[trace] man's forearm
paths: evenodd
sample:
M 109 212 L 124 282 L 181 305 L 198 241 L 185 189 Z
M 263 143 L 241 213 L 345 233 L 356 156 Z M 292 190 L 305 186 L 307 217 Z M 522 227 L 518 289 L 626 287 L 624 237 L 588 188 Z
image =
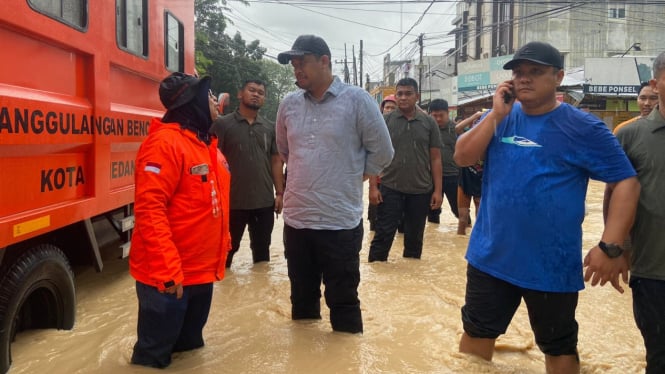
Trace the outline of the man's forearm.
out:
M 373 190 L 378 189 L 378 176 L 369 176 L 369 186 L 370 190 Z
M 272 170 L 272 177 L 275 190 L 277 194 L 283 193 L 284 189 L 284 180 L 283 163 L 279 154 L 272 156 L 271 162 Z
M 602 240 L 609 243 L 613 243 L 622 244 L 629 233 L 634 221 L 640 192 L 640 185 L 636 177 L 632 177 L 616 183 L 608 194 L 607 209 L 605 228 L 602 236 Z
M 442 191 L 442 165 L 440 160 L 432 162 L 431 168 L 432 172 L 432 176 L 434 187 L 434 192 L 439 194 L 440 195 Z
M 492 111 L 473 128 L 459 137 L 455 147 L 454 159 L 457 165 L 461 167 L 466 166 L 470 166 L 483 159 L 489 144 L 499 123 L 503 120 L 503 117 L 499 118 Z

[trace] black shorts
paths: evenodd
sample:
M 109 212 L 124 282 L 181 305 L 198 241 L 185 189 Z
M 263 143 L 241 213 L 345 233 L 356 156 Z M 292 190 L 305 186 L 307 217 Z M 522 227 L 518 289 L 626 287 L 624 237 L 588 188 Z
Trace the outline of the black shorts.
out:
M 578 293 L 557 293 L 531 290 L 519 287 L 494 277 L 468 265 L 465 304 L 462 308 L 462 319 L 464 331 L 472 338 L 481 338 L 496 339 L 499 335 L 504 334 L 523 297 L 527 308 L 531 327 L 534 333 L 536 342 L 542 352 L 552 356 L 577 355 L 578 325 L 575 319 L 575 312 L 578 300 Z
M 461 188 L 465 195 L 470 196 L 477 197 L 481 197 L 482 183 L 482 171 L 478 170 L 475 166 L 468 166 L 460 169 L 460 173 L 458 178 L 458 184 Z

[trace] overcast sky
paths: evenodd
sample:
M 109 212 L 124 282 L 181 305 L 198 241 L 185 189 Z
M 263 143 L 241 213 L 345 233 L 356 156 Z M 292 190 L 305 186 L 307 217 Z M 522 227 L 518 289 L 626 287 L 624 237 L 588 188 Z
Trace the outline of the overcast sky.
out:
M 445 51 L 454 46 L 454 37 L 448 34 L 453 28 L 451 22 L 455 16 L 455 1 L 375 0 L 362 1 L 344 0 L 333 1 L 315 0 L 304 1 L 288 0 L 249 0 L 249 7 L 236 0 L 228 0 L 227 5 L 229 9 L 225 15 L 235 23 L 229 26 L 227 31 L 232 37 L 237 30 L 247 42 L 258 39 L 263 47 L 267 48 L 267 57 L 276 58 L 278 53 L 289 49 L 297 36 L 303 34 L 314 34 L 323 37 L 330 47 L 333 61 L 343 61 L 345 42 L 350 63 L 352 59 L 352 49 L 355 44 L 355 55 L 359 55 L 360 40 L 363 40 L 364 60 L 363 73 L 369 73 L 373 81 L 381 78 L 383 56 L 390 52 L 392 60 L 404 60 L 413 58 L 417 63 L 419 54 L 417 40 L 419 33 L 424 33 L 424 55 L 441 55 Z M 341 75 L 342 64 L 334 64 L 333 69 L 335 74 Z

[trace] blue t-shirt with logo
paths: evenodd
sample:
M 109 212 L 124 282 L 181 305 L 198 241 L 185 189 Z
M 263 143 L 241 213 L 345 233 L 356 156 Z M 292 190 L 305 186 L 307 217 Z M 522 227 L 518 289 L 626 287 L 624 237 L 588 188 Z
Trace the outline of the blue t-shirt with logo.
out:
M 471 265 L 486 273 L 520 287 L 549 292 L 575 292 L 584 288 L 582 263 L 582 224 L 584 217 L 584 205 L 589 178 L 609 183 L 621 181 L 636 174 L 618 142 L 603 122 L 592 114 L 582 112 L 565 103 L 548 113 L 535 116 L 525 114 L 517 102 L 511 112 L 497 127 L 486 154 L 482 188 L 483 194 L 477 221 L 470 238 L 466 258 Z

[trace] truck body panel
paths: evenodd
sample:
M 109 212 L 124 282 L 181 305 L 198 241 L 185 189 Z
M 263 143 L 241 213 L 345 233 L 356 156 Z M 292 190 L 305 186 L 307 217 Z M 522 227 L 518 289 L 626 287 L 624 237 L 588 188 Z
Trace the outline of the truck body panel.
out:
M 141 143 L 148 133 L 151 117 L 162 117 L 164 110 L 158 95 L 159 82 L 174 70 L 194 74 L 194 0 L 4 0 L 0 15 L 0 126 L 0 373 L 7 372 L 11 363 L 11 343 L 18 332 L 33 328 L 72 329 L 75 319 L 75 298 L 73 264 L 94 265 L 99 272 L 103 267 L 96 232 L 99 224 L 108 221 L 106 233 L 115 231 L 121 239 L 120 250 L 127 255 L 133 219 L 135 157 Z
M 3 3 L 4 10 L 0 15 L 0 44 L 7 50 L 0 59 L 0 186 L 0 249 L 133 202 L 134 158 L 142 140 L 147 135 L 150 118 L 164 114 L 157 92 L 158 82 L 169 73 L 165 66 L 165 11 L 181 22 L 184 30 L 184 71 L 194 73 L 193 1 L 178 1 L 154 0 L 146 2 L 148 50 L 147 56 L 138 56 L 119 47 L 116 39 L 116 1 L 87 1 L 87 21 L 84 29 L 80 30 L 43 14 L 27 0 L 11 0 Z

